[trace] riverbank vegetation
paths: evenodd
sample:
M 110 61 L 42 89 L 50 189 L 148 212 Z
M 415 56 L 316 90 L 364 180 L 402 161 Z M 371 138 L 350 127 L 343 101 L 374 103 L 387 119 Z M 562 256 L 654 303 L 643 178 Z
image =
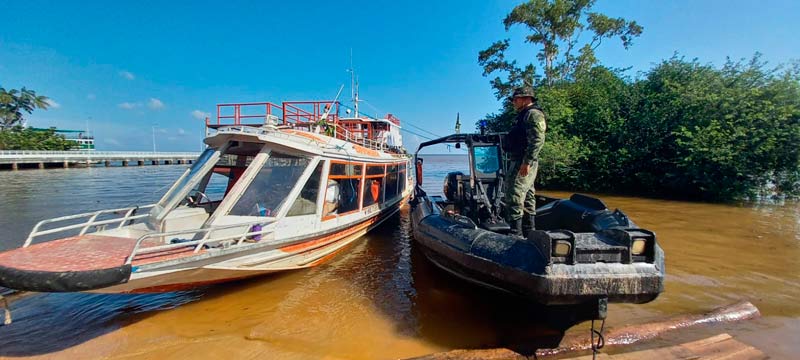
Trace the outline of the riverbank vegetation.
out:
M 42 131 L 24 127 L 24 115 L 32 113 L 36 109 L 46 110 L 49 106 L 49 100 L 46 96 L 37 95 L 35 91 L 24 88 L 7 90 L 0 86 L 0 150 L 68 150 L 74 147 L 75 143 L 66 140 L 63 136 L 56 134 L 54 130 Z
M 0 150 L 38 150 L 61 151 L 74 149 L 77 144 L 73 141 L 66 140 L 63 135 L 55 134 L 55 129 L 48 129 L 46 130 L 27 128 L 20 126 L 13 127 L 0 130 Z
M 542 48 L 536 59 L 544 70 L 537 72 L 533 62 L 521 68 L 503 56 L 510 40 L 499 41 L 478 55 L 486 74 L 501 74 L 491 82 L 499 99 L 506 99 L 512 88 L 525 84 L 535 84 L 539 104 L 545 111 L 548 122 L 547 140 L 540 156 L 540 170 L 537 185 L 543 187 L 723 201 L 765 195 L 800 195 L 800 65 L 771 67 L 756 54 L 750 60 L 728 61 L 721 67 L 674 56 L 635 76 L 627 75 L 627 70 L 605 68 L 593 54 L 602 39 L 619 37 L 626 49 L 643 29 L 634 22 L 589 12 L 593 1 L 534 0 L 515 7 L 504 21 L 507 29 L 515 25 L 525 25 L 533 34 L 525 40 Z M 507 103 L 501 110 L 486 117 L 489 129 L 505 132 L 514 120 L 514 111 Z M 587 30 L 593 34 L 577 56 L 569 53 L 580 45 L 575 30 Z

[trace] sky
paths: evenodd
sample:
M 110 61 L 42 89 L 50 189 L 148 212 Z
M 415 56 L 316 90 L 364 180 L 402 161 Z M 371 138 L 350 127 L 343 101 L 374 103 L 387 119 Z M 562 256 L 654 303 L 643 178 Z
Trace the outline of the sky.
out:
M 332 99 L 341 85 L 346 85 L 342 101 L 350 102 L 350 59 L 359 76 L 361 109 L 374 117 L 392 113 L 403 121 L 405 146 L 411 150 L 428 137 L 452 134 L 457 112 L 464 131 L 473 131 L 475 121 L 501 107 L 477 62 L 477 54 L 497 40 L 511 38 L 510 54 L 522 63 L 531 62 L 538 49 L 523 42 L 524 28 L 503 29 L 502 18 L 521 1 L 225 1 L 173 1 L 166 3 L 155 1 L 0 1 L 0 86 L 8 89 L 26 87 L 52 99 L 52 108 L 27 116 L 29 126 L 92 130 L 98 150 L 144 151 L 153 149 L 153 137 L 158 151 L 200 151 L 205 116 L 215 117 L 217 103 Z M 637 21 L 645 30 L 628 51 L 617 41 L 606 40 L 596 53 L 603 65 L 626 69 L 634 77 L 675 54 L 719 66 L 727 58 L 749 58 L 757 51 L 774 66 L 800 57 L 800 0 L 745 1 L 735 0 L 598 0 L 593 11 Z

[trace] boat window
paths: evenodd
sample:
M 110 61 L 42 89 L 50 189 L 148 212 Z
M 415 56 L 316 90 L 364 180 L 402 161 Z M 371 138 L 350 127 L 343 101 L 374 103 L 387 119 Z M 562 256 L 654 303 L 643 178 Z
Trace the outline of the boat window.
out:
M 364 207 L 378 203 L 382 201 L 383 195 L 384 176 L 385 166 L 383 165 L 368 165 L 366 173 L 366 180 L 363 192 L 363 205 Z
M 398 189 L 398 179 L 400 178 L 397 164 L 392 164 L 387 167 L 387 171 L 385 191 L 385 196 L 386 200 L 390 200 L 394 198 L 399 194 Z
M 307 215 L 316 213 L 316 206 L 320 185 L 321 174 L 324 162 L 320 161 L 301 191 L 299 195 L 288 212 L 286 216 L 294 216 Z
M 368 176 L 377 175 L 384 175 L 385 171 L 385 166 L 383 165 L 368 165 L 367 167 L 367 171 L 366 175 Z
M 231 178 L 228 174 L 217 173 L 216 171 L 208 174 L 207 179 L 200 183 L 194 190 L 189 193 L 189 197 L 194 197 L 188 201 L 195 204 L 202 205 L 213 202 L 217 202 L 221 201 L 225 194 L 225 191 L 229 183 L 232 183 Z
M 351 211 L 358 210 L 359 206 L 359 192 L 361 181 L 360 179 L 339 179 L 339 193 L 340 191 L 338 211 L 340 214 L 347 213 Z
M 274 216 L 285 201 L 288 195 L 310 162 L 309 158 L 285 154 L 273 151 L 262 168 L 229 212 L 230 215 L 249 216 Z
M 323 213 L 325 217 L 329 218 L 335 215 L 339 215 L 353 211 L 357 211 L 359 208 L 361 189 L 361 179 L 363 172 L 364 164 L 356 163 L 332 162 L 330 169 Z
M 200 171 L 212 158 L 216 159 L 219 155 L 218 149 L 209 148 L 204 151 L 194 163 L 185 175 L 180 178 L 177 183 L 173 185 L 172 189 L 165 194 L 159 202 L 158 205 L 165 206 L 173 202 L 179 197 L 185 196 L 183 192 L 185 187 L 190 183 Z
M 229 154 L 223 154 L 216 163 L 212 171 L 207 174 L 188 194 L 182 203 L 191 206 L 203 206 L 215 203 L 219 203 L 243 174 L 247 167 L 253 160 L 254 156 Z M 213 211 L 215 207 L 209 207 L 208 210 Z
M 406 163 L 401 163 L 400 166 L 398 174 L 398 193 L 402 194 L 405 191 L 407 182 L 407 168 Z
M 330 175 L 341 176 L 358 176 L 362 175 L 362 164 L 352 163 L 331 163 Z
M 494 175 L 499 169 L 500 164 L 499 161 L 498 148 L 495 146 L 479 146 L 473 148 L 473 154 L 476 171 L 485 174 L 490 175 L 488 174 Z

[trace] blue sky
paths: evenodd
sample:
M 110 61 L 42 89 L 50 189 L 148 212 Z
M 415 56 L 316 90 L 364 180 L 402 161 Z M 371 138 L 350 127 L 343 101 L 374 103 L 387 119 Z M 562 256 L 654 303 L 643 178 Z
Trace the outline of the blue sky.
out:
M 380 1 L 346 1 L 266 2 L 262 1 L 194 2 L 111 2 L 13 1 L 0 0 L 0 86 L 11 89 L 25 86 L 53 99 L 57 105 L 29 116 L 29 125 L 84 129 L 87 123 L 96 136 L 98 150 L 152 150 L 152 127 L 156 125 L 157 149 L 167 151 L 199 150 L 203 124 L 197 117 L 216 113 L 216 103 L 318 99 L 332 99 L 341 84 L 349 84 L 350 50 L 361 81 L 362 108 L 371 114 L 391 112 L 400 118 L 409 130 L 425 135 L 411 124 L 441 136 L 451 132 L 458 111 L 465 130 L 472 130 L 475 120 L 500 107 L 476 60 L 478 52 L 501 38 L 512 37 L 512 53 L 528 63 L 537 50 L 521 42 L 522 28 L 506 33 L 501 20 L 519 1 L 432 1 L 428 2 Z M 644 32 L 626 52 L 617 41 L 606 41 L 597 53 L 602 63 L 615 67 L 630 67 L 633 76 L 675 53 L 707 63 L 721 64 L 728 55 L 736 60 L 760 51 L 770 63 L 777 64 L 800 58 L 800 21 L 800 1 L 658 1 L 599 0 L 593 10 L 634 20 L 644 27 Z M 405 142 L 413 144 L 421 138 L 405 133 Z

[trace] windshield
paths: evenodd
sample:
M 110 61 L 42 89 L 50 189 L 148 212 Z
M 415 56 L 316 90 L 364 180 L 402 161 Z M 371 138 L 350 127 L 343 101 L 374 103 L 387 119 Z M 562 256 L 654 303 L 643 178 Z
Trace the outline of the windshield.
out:
M 204 151 L 188 171 L 188 172 L 183 175 L 161 199 L 158 204 L 163 207 L 173 202 L 177 198 L 183 198 L 183 193 L 187 185 L 209 161 L 213 157 L 217 157 L 219 152 L 215 149 L 209 148 Z
M 275 216 L 298 181 L 310 162 L 309 158 L 285 154 L 272 151 L 269 156 L 268 160 L 230 211 L 229 215 L 250 216 Z
M 485 174 L 494 174 L 499 170 L 500 166 L 498 151 L 497 146 L 479 146 L 473 148 L 474 162 L 476 171 Z

